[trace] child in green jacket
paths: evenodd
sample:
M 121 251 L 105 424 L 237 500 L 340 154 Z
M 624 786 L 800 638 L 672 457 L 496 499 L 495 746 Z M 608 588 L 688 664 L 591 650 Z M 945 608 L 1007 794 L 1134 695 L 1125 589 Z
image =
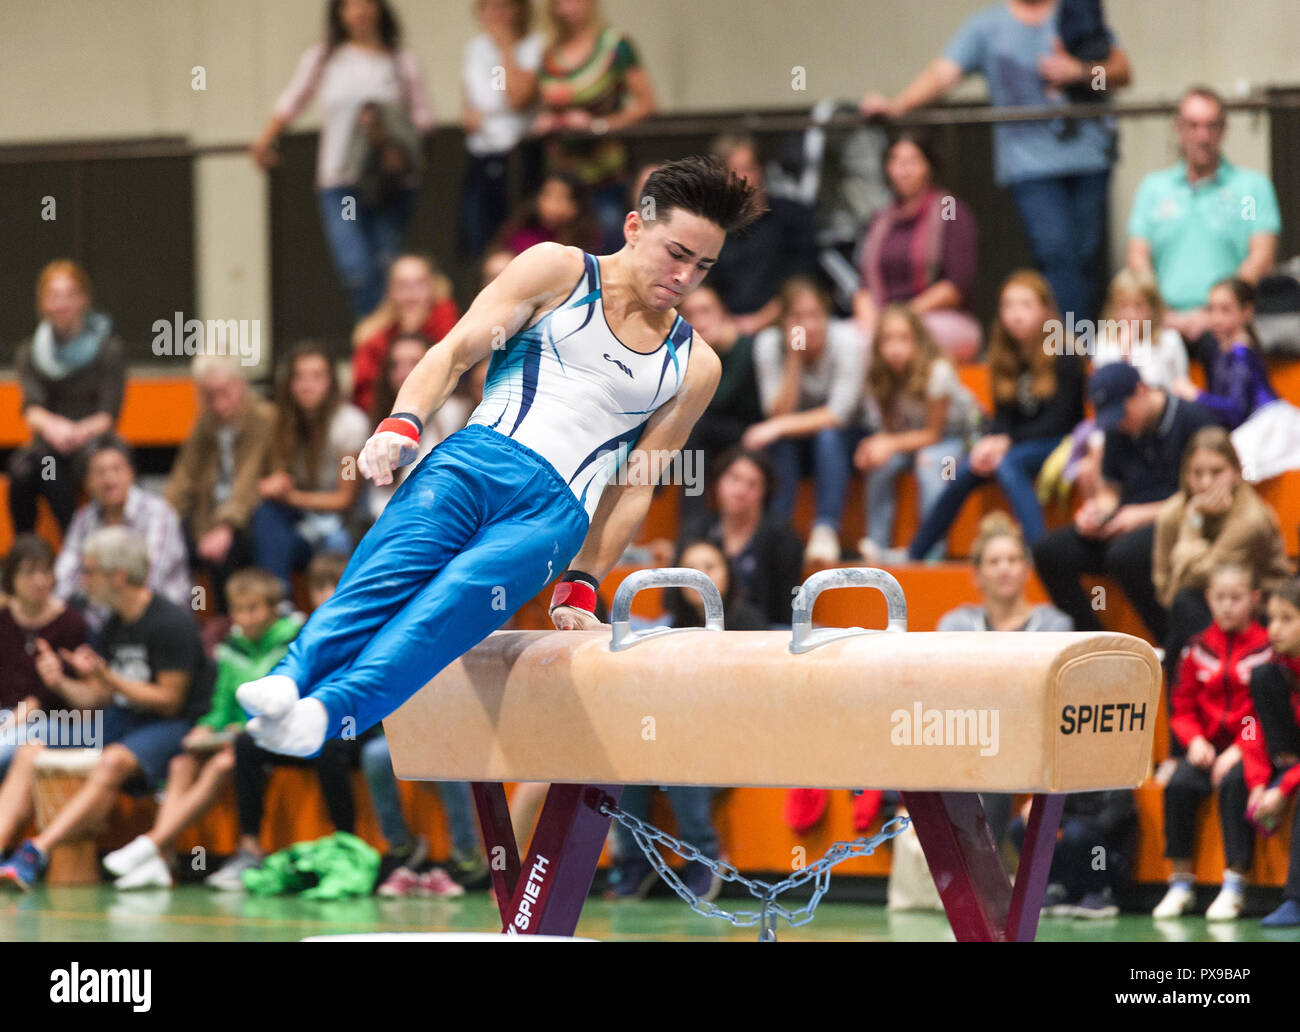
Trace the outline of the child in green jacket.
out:
M 104 858 L 104 865 L 116 878 L 116 888 L 170 887 L 174 882 L 165 854 L 171 851 L 179 834 L 211 808 L 222 788 L 229 782 L 235 765 L 233 737 L 245 724 L 246 716 L 236 699 L 236 691 L 242 684 L 267 675 L 285 654 L 304 621 L 301 614 L 276 617 L 284 595 L 280 579 L 260 569 L 244 569 L 229 577 L 225 592 L 233 629 L 216 650 L 218 673 L 211 707 L 182 741 L 182 751 L 170 762 L 166 792 L 152 830 Z

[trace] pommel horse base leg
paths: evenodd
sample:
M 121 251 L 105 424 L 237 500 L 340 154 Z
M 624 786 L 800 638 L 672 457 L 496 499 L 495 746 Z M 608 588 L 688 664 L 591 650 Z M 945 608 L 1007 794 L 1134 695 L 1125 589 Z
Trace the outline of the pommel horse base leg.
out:
M 472 787 L 488 857 L 494 887 L 506 934 L 572 936 L 594 879 L 611 820 L 598 809 L 605 802 L 618 802 L 623 785 L 551 785 L 525 858 L 520 864 L 502 784 L 475 783 Z
M 1062 794 L 1034 794 L 1026 834 L 1013 889 L 992 838 L 978 793 L 931 792 L 903 792 L 903 800 L 913 822 L 946 913 L 958 941 L 1032 941 L 1035 936 L 1064 801 Z

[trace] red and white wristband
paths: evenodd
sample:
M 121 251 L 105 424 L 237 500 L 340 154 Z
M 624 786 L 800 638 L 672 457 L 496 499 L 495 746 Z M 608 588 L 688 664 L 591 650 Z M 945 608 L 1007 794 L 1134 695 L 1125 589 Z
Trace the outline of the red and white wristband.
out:
M 377 428 L 376 433 L 385 432 L 394 432 L 407 437 L 414 443 L 418 445 L 423 431 L 422 421 L 412 413 L 402 412 L 396 412 L 382 420 Z
M 590 575 L 580 571 L 571 570 L 564 573 L 555 587 L 549 609 L 553 610 L 559 606 L 570 606 L 594 614 L 596 608 L 598 581 Z

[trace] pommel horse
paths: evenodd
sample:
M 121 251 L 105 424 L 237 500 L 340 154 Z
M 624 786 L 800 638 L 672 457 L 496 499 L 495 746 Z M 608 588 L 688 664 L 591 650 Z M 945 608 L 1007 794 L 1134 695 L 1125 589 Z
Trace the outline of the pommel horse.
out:
M 396 774 L 405 780 L 470 780 L 506 933 L 571 936 L 591 886 L 610 822 L 600 807 L 617 801 L 625 784 L 901 789 L 955 937 L 960 941 L 1028 941 L 1035 935 L 1065 793 L 1138 786 L 1148 773 L 1161 680 L 1158 658 L 1146 641 L 1119 633 L 907 633 L 903 589 L 885 570 L 851 568 L 816 572 L 798 590 L 792 632 L 724 632 L 722 603 L 711 581 L 697 570 L 641 570 L 624 579 L 611 606 L 612 631 L 498 631 L 442 671 L 384 722 Z M 672 585 L 698 589 L 705 599 L 705 628 L 630 630 L 631 600 L 639 589 Z M 813 605 L 822 589 L 854 586 L 879 588 L 888 605 L 888 628 L 811 628 Z M 978 792 L 1031 793 L 1033 801 L 1014 888 L 1003 869 Z M 521 861 L 512 835 L 503 781 L 552 782 L 526 857 Z

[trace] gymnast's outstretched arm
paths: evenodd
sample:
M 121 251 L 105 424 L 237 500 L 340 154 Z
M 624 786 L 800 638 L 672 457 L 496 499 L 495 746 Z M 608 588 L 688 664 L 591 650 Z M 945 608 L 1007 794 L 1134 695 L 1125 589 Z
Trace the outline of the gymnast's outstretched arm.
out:
M 685 444 L 695 424 L 711 401 L 720 377 L 721 364 L 715 352 L 696 333 L 683 385 L 671 401 L 654 413 L 628 459 L 629 468 L 662 469 Z M 651 483 L 610 483 L 603 491 L 583 545 L 568 568 L 589 574 L 599 581 L 611 570 L 630 543 L 648 511 L 656 484 Z M 651 463 L 637 453 L 657 453 L 666 458 L 657 463 Z
M 412 413 L 423 422 L 440 409 L 453 392 L 462 374 L 500 347 L 541 313 L 555 307 L 568 295 L 584 268 L 583 252 L 579 248 L 548 242 L 535 245 L 517 256 L 495 280 L 486 285 L 451 331 L 427 352 L 404 381 L 398 393 L 393 412 Z M 410 444 L 399 435 L 380 430 L 366 443 L 360 468 L 377 486 L 392 482 L 392 471 L 401 464 L 399 456 Z

